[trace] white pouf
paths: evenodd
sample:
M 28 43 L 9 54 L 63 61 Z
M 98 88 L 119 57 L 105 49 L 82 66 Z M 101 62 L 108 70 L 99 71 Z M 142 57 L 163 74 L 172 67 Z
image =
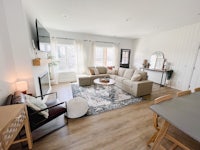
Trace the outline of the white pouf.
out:
M 83 99 L 85 98 L 79 97 L 75 97 L 77 98 L 74 98 L 68 101 L 67 104 L 67 114 L 68 118 L 77 118 L 82 116 L 86 114 L 89 107 L 88 106 L 87 100 Z

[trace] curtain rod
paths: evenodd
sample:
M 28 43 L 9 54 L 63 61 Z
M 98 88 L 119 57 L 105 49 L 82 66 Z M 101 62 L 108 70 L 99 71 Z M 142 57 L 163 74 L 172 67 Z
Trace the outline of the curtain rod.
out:
M 75 39 L 63 37 L 51 37 L 54 38 L 62 39 L 71 40 L 77 40 Z
M 89 41 L 90 43 L 90 41 L 93 42 L 108 43 L 115 44 L 121 44 L 119 43 L 110 42 L 104 41 L 98 41 L 86 40 L 82 40 L 85 42 Z M 61 39 L 72 40 L 78 40 L 76 39 L 63 37 L 52 37 L 55 38 Z

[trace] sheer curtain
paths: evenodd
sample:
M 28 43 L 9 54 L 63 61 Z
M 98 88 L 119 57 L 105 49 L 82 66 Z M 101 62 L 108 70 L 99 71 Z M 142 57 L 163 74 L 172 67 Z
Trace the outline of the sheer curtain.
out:
M 97 66 L 119 66 L 119 49 L 117 44 L 110 43 L 96 42 L 94 44 L 94 55 L 93 53 L 94 61 L 94 65 Z
M 119 66 L 119 47 L 117 44 L 109 43 L 105 43 L 89 41 L 79 40 L 70 40 L 62 38 L 52 38 L 51 41 L 51 50 L 52 48 L 51 55 L 58 61 L 58 65 L 54 66 L 55 70 L 58 74 L 61 72 L 66 72 L 64 73 L 70 72 L 76 74 L 87 74 L 88 72 L 88 67 L 93 66 L 95 66 L 96 58 L 96 48 L 99 47 L 105 50 L 106 51 L 106 55 L 104 59 L 106 60 L 106 63 L 100 65 L 115 66 Z
M 120 51 L 119 44 L 114 44 L 115 54 L 115 67 L 118 68 L 119 68 L 120 64 L 119 61 L 120 63 Z
M 78 74 L 82 74 L 86 73 L 87 65 L 87 55 L 86 48 L 84 42 L 80 40 L 76 40 L 74 44 L 75 44 L 75 49 L 77 52 L 77 68 L 76 73 Z
M 88 66 L 93 66 L 94 64 L 94 56 L 93 54 L 94 46 L 93 42 L 89 41 L 77 40 L 71 40 L 56 38 L 52 38 L 51 43 L 52 43 L 51 46 L 52 48 L 51 55 L 56 58 L 59 62 L 57 68 L 57 72 L 65 71 L 66 72 L 74 72 L 77 74 L 86 74 L 88 70 Z

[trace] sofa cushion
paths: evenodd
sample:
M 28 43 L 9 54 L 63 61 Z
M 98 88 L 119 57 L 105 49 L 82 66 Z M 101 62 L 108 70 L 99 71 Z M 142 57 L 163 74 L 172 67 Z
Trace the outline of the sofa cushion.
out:
M 131 80 L 126 79 L 122 81 L 124 82 L 122 83 L 126 86 L 127 86 L 131 88 L 133 83 L 134 82 L 129 81 Z
M 90 75 L 95 75 L 94 68 L 96 67 L 88 67 Z
M 118 76 L 116 76 L 115 79 L 117 82 L 121 82 L 122 84 L 122 81 L 126 79 L 126 78 Z
M 118 70 L 118 75 L 122 77 L 123 77 L 124 73 L 126 69 L 125 68 L 121 68 L 121 66 Z
M 140 81 L 142 79 L 142 75 L 139 73 L 134 73 L 131 79 L 131 81 Z
M 108 69 L 107 67 L 107 74 L 114 75 L 118 74 L 117 73 L 117 70 L 115 69 Z
M 25 103 L 25 101 L 24 94 L 19 91 L 16 91 L 13 96 L 11 103 L 12 104 L 21 104 Z
M 130 78 L 133 76 L 134 70 L 132 69 L 126 69 L 123 76 L 124 77 L 128 79 L 132 79 Z
M 146 72 L 139 70 L 135 70 L 134 74 L 141 74 L 142 77 L 141 80 L 147 80 L 147 72 Z
M 94 72 L 96 76 L 97 75 L 100 74 L 98 69 L 96 68 L 94 68 Z
M 12 103 L 13 95 L 11 94 L 7 97 L 5 105 L 11 105 Z
M 94 69 L 90 68 L 89 70 L 90 74 L 91 75 L 95 75 Z
M 116 75 L 111 75 L 113 74 L 109 75 L 111 79 L 114 79 L 115 81 Z
M 101 74 L 106 74 L 107 72 L 107 68 L 105 67 L 96 67 L 98 70 L 100 75 Z

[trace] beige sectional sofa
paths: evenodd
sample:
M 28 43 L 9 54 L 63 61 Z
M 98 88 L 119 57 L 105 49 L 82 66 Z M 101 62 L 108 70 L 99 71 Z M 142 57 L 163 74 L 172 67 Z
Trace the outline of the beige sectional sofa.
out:
M 86 86 L 94 84 L 93 81 L 94 79 L 98 78 L 109 77 L 115 80 L 117 86 L 131 94 L 137 97 L 147 95 L 151 93 L 152 89 L 153 82 L 147 80 L 147 73 L 143 71 L 133 69 L 125 68 L 120 68 L 111 70 L 106 68 L 107 67 L 89 67 L 90 73 L 91 74 L 85 77 L 81 77 L 78 79 L 80 87 L 81 86 Z

